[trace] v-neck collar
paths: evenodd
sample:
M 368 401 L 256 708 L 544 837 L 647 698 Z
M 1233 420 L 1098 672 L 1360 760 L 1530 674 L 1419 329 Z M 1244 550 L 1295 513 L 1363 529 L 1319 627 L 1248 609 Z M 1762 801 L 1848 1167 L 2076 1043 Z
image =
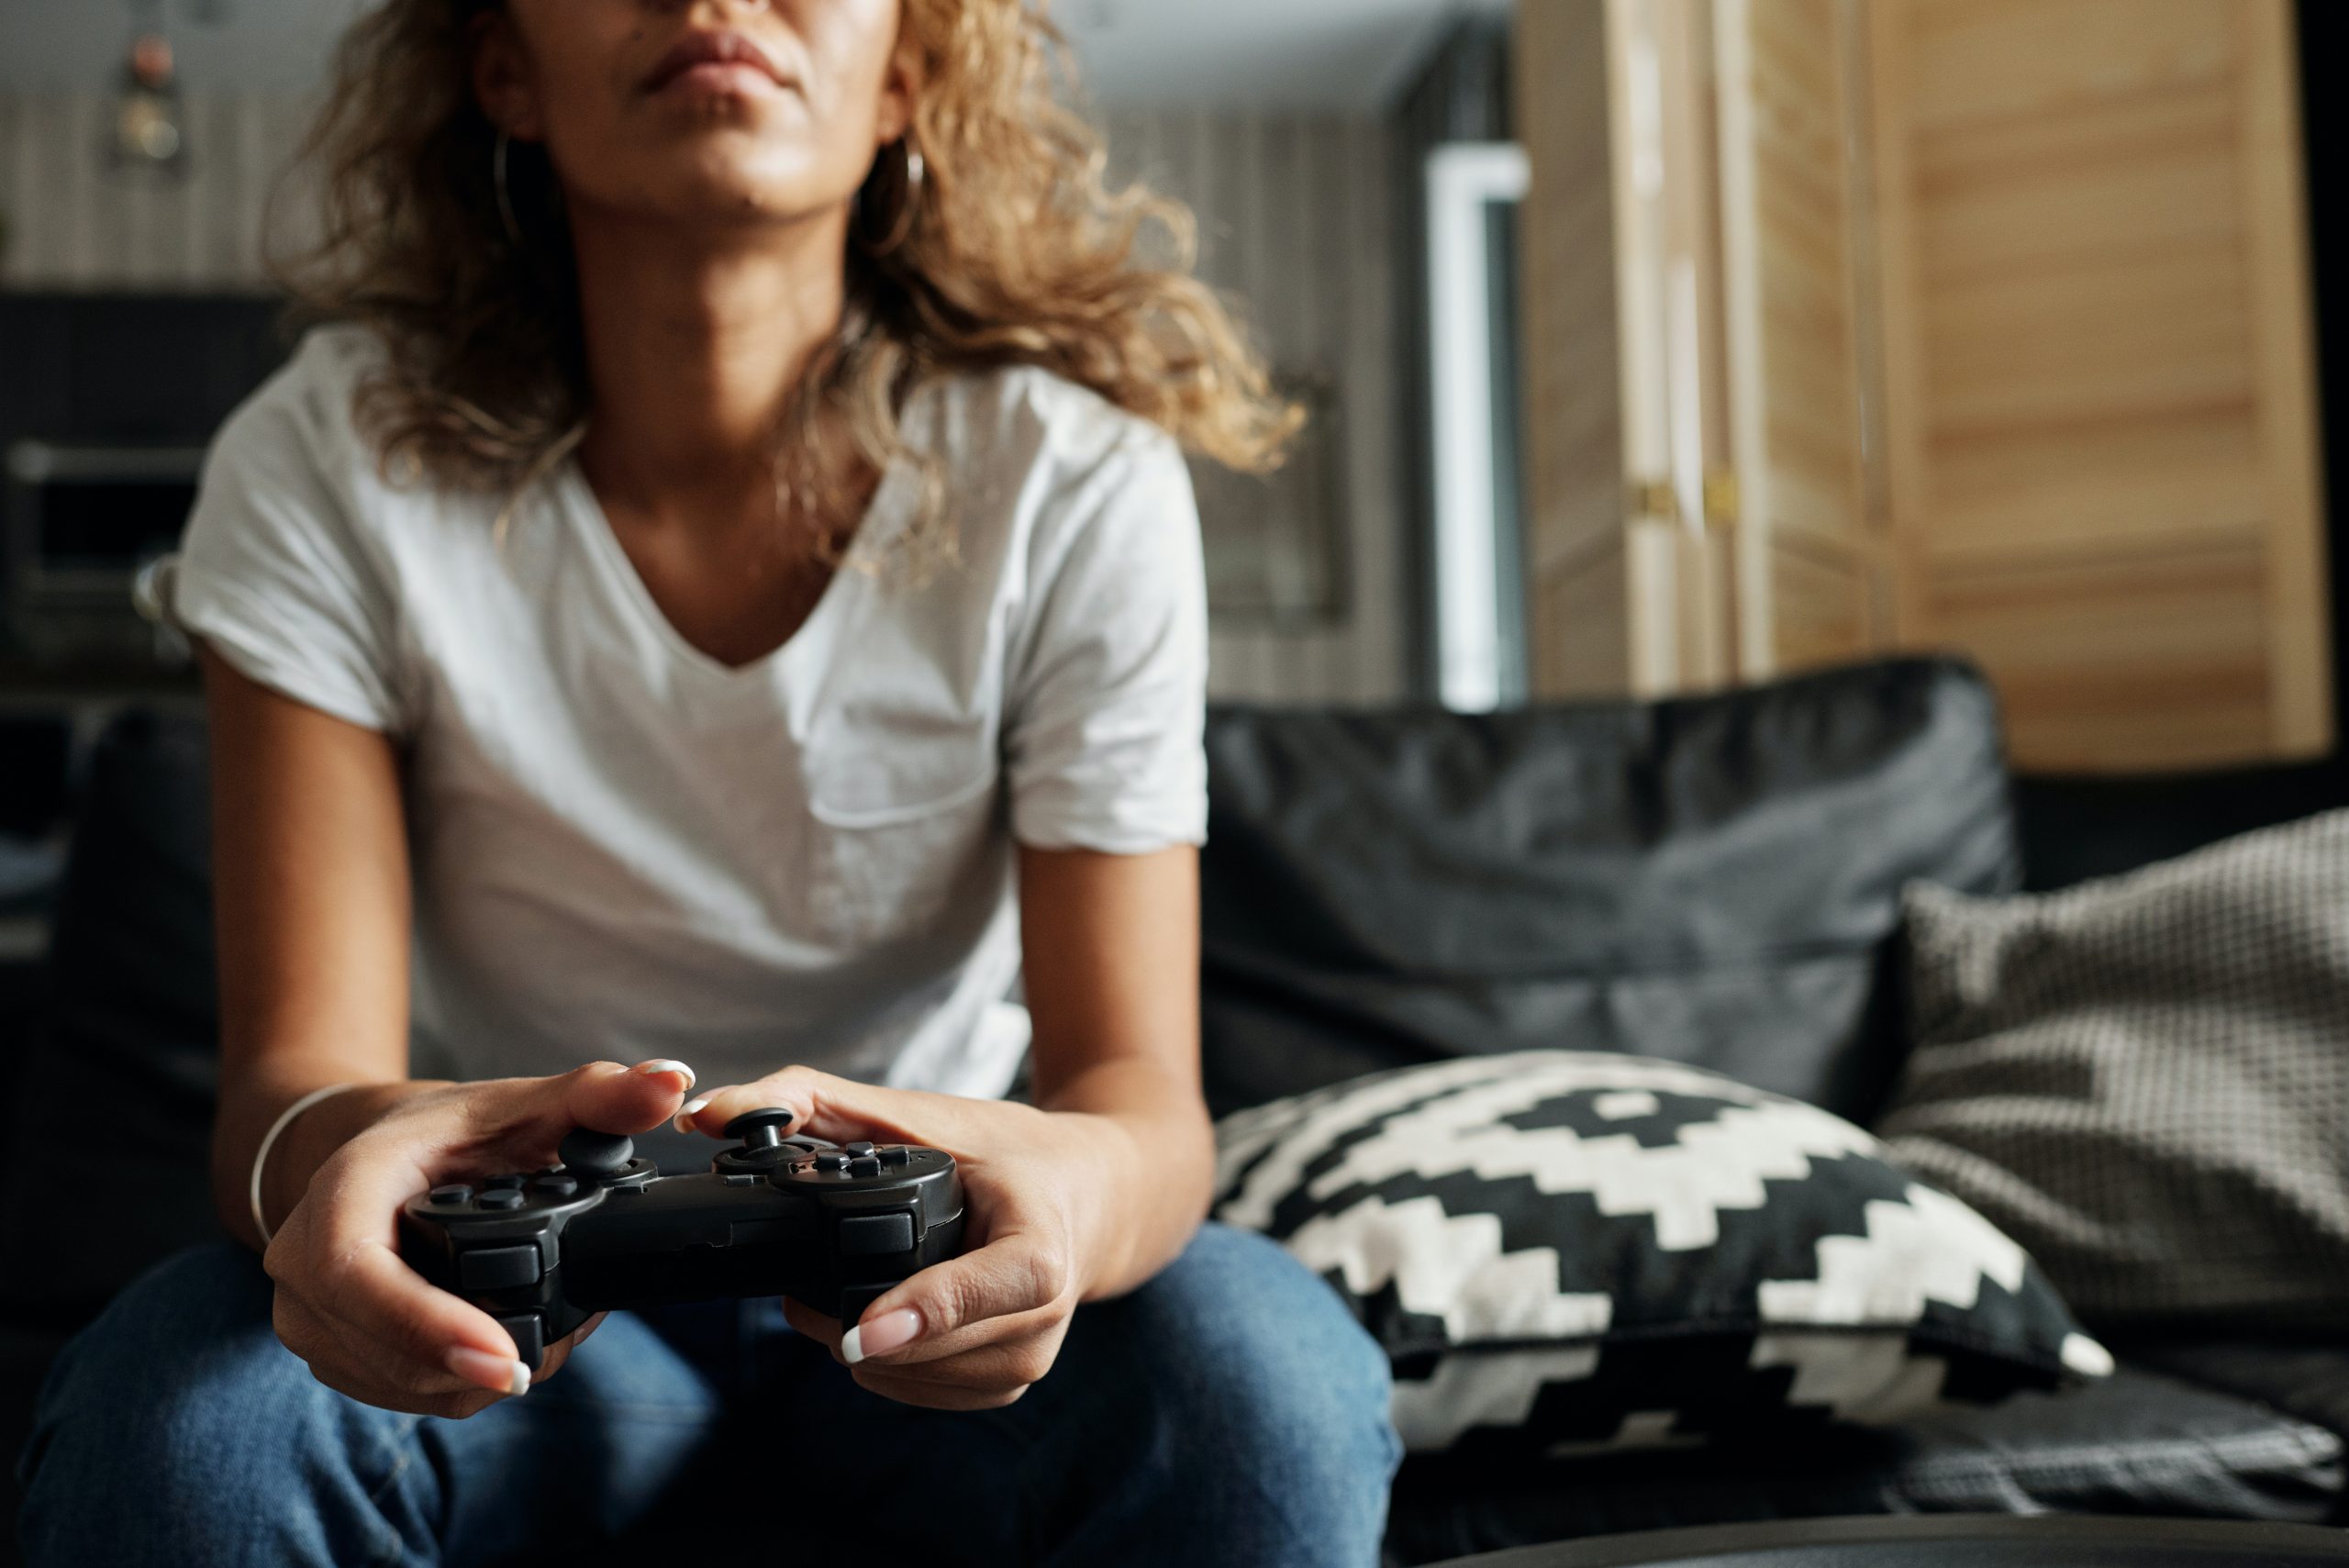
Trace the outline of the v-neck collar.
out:
M 585 539 L 592 558 L 637 617 L 669 651 L 674 662 L 697 680 L 715 684 L 740 685 L 762 683 L 798 658 L 797 649 L 822 640 L 829 621 L 846 612 L 836 602 L 864 590 L 870 573 L 860 566 L 880 558 L 881 550 L 908 517 L 921 488 L 915 460 L 902 452 L 889 463 L 876 486 L 846 551 L 808 613 L 782 643 L 743 664 L 730 665 L 702 650 L 681 633 L 658 604 L 611 526 L 609 518 L 575 454 L 566 457 L 554 473 L 559 498 Z

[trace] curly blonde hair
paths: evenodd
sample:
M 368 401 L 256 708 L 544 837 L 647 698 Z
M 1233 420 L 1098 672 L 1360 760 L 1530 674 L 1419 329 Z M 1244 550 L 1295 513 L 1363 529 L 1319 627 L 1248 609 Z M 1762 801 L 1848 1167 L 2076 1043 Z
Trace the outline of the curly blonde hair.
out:
M 915 54 L 918 86 L 909 139 L 927 173 L 912 189 L 891 156 L 879 158 L 858 206 L 897 204 L 897 239 L 849 245 L 847 302 L 836 336 L 796 388 L 776 445 L 779 499 L 788 514 L 824 519 L 813 497 L 842 494 L 841 478 L 883 473 L 902 450 L 899 410 L 924 381 L 958 372 L 1024 363 L 1054 372 L 1170 432 L 1187 448 L 1241 471 L 1272 469 L 1302 415 L 1280 397 L 1226 306 L 1190 274 L 1196 239 L 1188 209 L 1140 187 L 1108 189 L 1100 138 L 1055 93 L 1066 50 L 1036 0 L 903 0 L 903 37 Z M 305 316 L 368 326 L 388 350 L 383 368 L 362 391 L 360 415 L 390 474 L 518 495 L 567 454 L 584 428 L 591 404 L 570 239 L 555 206 L 552 172 L 540 149 L 512 146 L 505 206 L 494 173 L 497 133 L 471 90 L 473 24 L 502 0 L 383 0 L 343 37 L 326 107 L 303 150 L 324 188 L 319 243 L 279 270 Z M 1171 243 L 1172 266 L 1147 265 L 1141 254 L 1152 230 Z M 926 513 L 941 511 L 935 475 Z

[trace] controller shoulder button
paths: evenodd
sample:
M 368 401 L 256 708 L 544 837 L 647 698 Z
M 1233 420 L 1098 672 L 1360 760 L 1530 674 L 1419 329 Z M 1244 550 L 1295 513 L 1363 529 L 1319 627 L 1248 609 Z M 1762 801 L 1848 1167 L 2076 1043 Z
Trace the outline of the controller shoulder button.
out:
M 457 1257 L 457 1269 L 460 1286 L 467 1290 L 498 1290 L 534 1284 L 541 1275 L 540 1250 L 534 1242 L 519 1245 L 463 1251 Z
M 843 1257 L 866 1257 L 892 1255 L 911 1251 L 914 1246 L 914 1221 L 910 1213 L 844 1216 L 838 1223 L 838 1253 Z
M 498 1317 L 495 1319 L 514 1340 L 518 1359 L 535 1372 L 541 1366 L 545 1346 L 543 1318 L 535 1312 Z

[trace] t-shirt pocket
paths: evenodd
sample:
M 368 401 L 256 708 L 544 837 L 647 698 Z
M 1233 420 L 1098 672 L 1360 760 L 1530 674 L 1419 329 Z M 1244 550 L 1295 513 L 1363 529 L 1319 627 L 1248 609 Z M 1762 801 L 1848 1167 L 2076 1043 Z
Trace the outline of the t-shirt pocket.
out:
M 816 922 L 834 939 L 857 947 L 920 937 L 966 910 L 974 921 L 991 910 L 1009 836 L 1002 810 L 999 759 L 993 727 L 974 725 L 910 734 L 900 731 L 861 740 L 853 752 L 811 748 L 806 762 L 809 811 L 815 821 Z

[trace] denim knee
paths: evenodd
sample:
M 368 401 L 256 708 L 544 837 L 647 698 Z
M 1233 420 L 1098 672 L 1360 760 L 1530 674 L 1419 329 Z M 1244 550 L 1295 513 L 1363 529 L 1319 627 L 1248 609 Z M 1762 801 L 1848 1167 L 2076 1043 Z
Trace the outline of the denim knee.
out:
M 387 1484 L 410 1463 L 406 1443 L 417 1419 L 363 1407 L 328 1390 L 277 1340 L 271 1320 L 272 1285 L 250 1252 L 224 1243 L 182 1253 L 139 1279 L 60 1354 L 42 1389 L 31 1438 L 18 1467 L 26 1493 L 19 1525 L 28 1562 L 334 1561 L 352 1543 L 326 1540 L 317 1503 L 322 1491 L 340 1491 L 382 1519 L 377 1555 L 397 1555 L 406 1534 L 395 1514 L 406 1499 Z
M 1386 1355 L 1326 1284 L 1264 1237 L 1209 1224 L 1178 1261 L 1130 1299 L 1137 1346 L 1147 1347 L 1160 1410 L 1172 1429 L 1172 1462 L 1211 1494 L 1236 1478 L 1314 1529 L 1376 1537 L 1384 1518 L 1386 1489 L 1401 1453 L 1390 1418 L 1390 1373 Z

